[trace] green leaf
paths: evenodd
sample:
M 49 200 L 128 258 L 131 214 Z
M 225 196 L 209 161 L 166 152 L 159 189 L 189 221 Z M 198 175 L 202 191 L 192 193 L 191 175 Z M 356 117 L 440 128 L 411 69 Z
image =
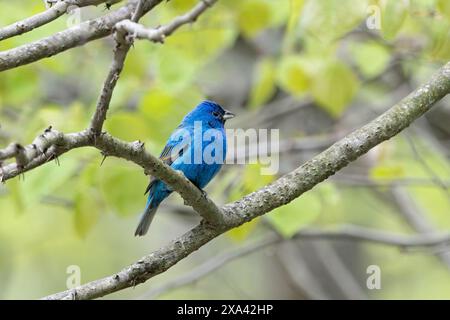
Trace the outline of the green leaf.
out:
M 35 66 L 25 66 L 15 70 L 2 73 L 2 77 L 0 77 L 0 96 L 4 104 L 18 105 L 29 104 L 32 102 L 34 97 L 39 96 L 39 81 L 38 74 Z
M 15 179 L 11 179 L 7 184 L 7 189 L 8 191 L 15 208 L 15 211 L 19 214 L 25 211 L 25 206 L 22 189 L 20 184 L 23 182 L 18 178 Z
M 368 1 L 364 0 L 328 0 L 324 1 L 308 1 L 305 5 L 302 11 L 301 22 L 301 27 L 304 35 L 324 44 L 332 42 L 355 28 L 365 19 Z
M 151 61 L 155 74 L 155 78 L 158 85 L 172 92 L 185 89 L 190 85 L 197 81 L 202 80 L 197 78 L 199 73 L 204 66 L 224 50 L 233 44 L 237 34 L 237 28 L 233 23 L 232 14 L 225 12 L 219 15 L 214 15 L 207 12 L 195 24 L 183 26 L 175 33 L 166 39 L 165 44 L 152 53 Z
M 82 237 L 85 237 L 87 234 L 97 222 L 100 214 L 99 205 L 98 205 L 101 199 L 96 188 L 83 186 L 74 198 L 75 203 L 74 226 L 77 234 Z
M 261 106 L 265 103 L 274 95 L 275 91 L 275 67 L 274 63 L 272 59 L 262 59 L 256 64 L 253 78 L 254 82 L 250 95 L 250 100 L 249 105 L 253 108 Z
M 275 177 L 271 175 L 261 175 L 261 165 L 257 163 L 255 164 L 248 164 L 244 169 L 243 173 L 237 170 L 231 173 L 234 177 L 235 184 L 231 186 L 228 200 L 233 201 L 239 199 L 243 196 L 255 190 L 268 184 L 273 181 Z M 257 218 L 256 220 L 246 224 L 227 233 L 230 237 L 236 241 L 242 241 L 254 230 L 259 221 Z M 225 176 L 225 180 L 231 180 L 229 176 Z
M 286 91 L 291 94 L 295 96 L 303 96 L 307 92 L 310 87 L 310 78 L 305 67 L 304 62 L 300 56 L 287 56 L 283 57 L 278 68 L 277 80 L 280 86 Z
M 262 167 L 260 163 L 254 164 L 248 164 L 245 169 L 243 177 L 243 185 L 246 192 L 251 192 L 255 190 L 268 184 L 273 181 L 275 177 L 272 175 L 265 175 L 261 174 Z
M 77 159 L 73 157 L 61 157 L 58 162 L 52 161 L 43 166 L 40 167 L 25 174 L 25 180 L 18 182 L 17 188 L 20 188 L 21 195 L 23 201 L 22 204 L 28 208 L 32 207 L 45 196 L 52 194 L 65 184 L 70 182 L 70 181 L 76 173 L 79 166 Z
M 98 184 L 99 170 L 101 170 L 97 163 L 94 162 L 85 167 L 78 178 L 77 187 L 75 191 L 74 202 L 75 205 L 73 218 L 75 231 L 81 237 L 85 237 L 87 234 L 97 222 L 101 212 L 104 207 L 104 203 L 99 190 Z
M 345 110 L 347 108 L 354 97 L 359 87 L 359 81 L 351 69 L 345 64 L 337 60 L 332 60 L 327 62 L 322 66 L 321 70 L 314 75 L 311 88 L 311 92 L 316 102 L 331 115 L 335 117 L 340 116 Z
M 429 31 L 430 42 L 427 48 L 427 52 L 431 59 L 437 60 L 441 60 L 444 62 L 450 59 L 450 21 L 448 20 L 440 21 L 442 20 L 436 21 L 433 20 L 426 24 Z
M 168 4 L 168 8 L 166 9 L 170 9 L 173 10 L 176 15 L 182 14 L 192 9 L 192 7 L 196 5 L 198 1 L 196 0 L 171 0 Z
M 254 219 L 249 222 L 239 227 L 233 229 L 226 233 L 231 239 L 237 242 L 241 242 L 245 240 L 257 226 L 259 222 L 259 219 Z
M 239 10 L 238 17 L 238 24 L 243 33 L 247 37 L 252 37 L 262 30 L 266 28 L 269 24 L 271 20 L 271 8 L 269 4 L 264 1 L 256 0 L 245 0 L 247 1 L 242 1 L 238 9 Z
M 172 115 L 176 110 L 177 99 L 169 91 L 158 88 L 153 88 L 150 90 L 142 97 L 138 107 L 141 112 L 150 118 L 156 119 L 159 121 L 163 120 L 168 116 Z
M 350 48 L 351 52 L 358 67 L 362 74 L 367 77 L 374 77 L 380 74 L 384 71 L 388 64 L 390 60 L 390 53 L 385 47 L 374 41 L 368 41 L 361 43 L 354 43 Z
M 137 140 L 141 139 L 142 140 L 150 136 L 150 131 L 148 125 L 143 117 L 136 113 L 126 112 L 119 112 L 110 116 L 105 123 L 108 132 L 109 132 L 113 135 L 125 140 L 130 141 Z
M 422 138 L 421 135 L 413 135 L 412 138 L 415 144 L 416 152 L 412 150 L 410 141 L 405 138 L 398 137 L 385 144 L 386 150 L 383 150 L 377 160 L 378 164 L 375 168 L 371 170 L 370 175 L 373 179 L 383 180 L 395 180 L 401 178 L 423 179 L 427 180 L 431 183 L 435 183 L 435 176 L 444 181 L 448 181 L 450 177 L 450 167 L 445 155 L 441 153 L 436 149 L 431 146 L 428 140 Z M 410 195 L 414 205 L 418 206 L 437 227 L 449 229 L 450 225 L 450 217 L 448 214 L 450 204 L 447 190 L 443 190 L 437 182 L 434 187 L 426 183 L 424 184 L 417 184 L 405 185 L 404 188 Z M 430 175 L 430 170 L 434 173 Z M 427 164 L 426 168 L 423 163 Z
M 198 66 L 198 61 L 190 59 L 183 50 L 180 50 L 171 45 L 167 42 L 170 45 L 164 46 L 164 49 L 157 51 L 155 62 L 155 67 L 157 71 L 158 79 L 158 84 L 174 91 L 180 90 L 188 85 L 194 79 Z M 178 63 L 174 63 L 175 60 Z
M 444 15 L 447 19 L 450 19 L 450 1 L 446 0 L 437 0 L 437 4 L 436 4 L 438 11 Z
M 383 7 L 381 13 L 381 30 L 383 35 L 387 40 L 391 40 L 395 38 L 402 26 L 404 22 L 408 12 L 408 6 L 407 1 L 399 0 L 386 0 L 386 3 Z
M 100 177 L 101 175 L 100 184 L 103 198 L 110 209 L 120 216 L 126 216 L 133 215 L 143 210 L 146 201 L 146 197 L 143 194 L 149 180 L 138 167 L 126 165 L 123 161 L 113 161 L 109 160 L 107 166 L 106 164 L 102 167 Z
M 219 54 L 225 49 L 231 46 L 234 42 L 238 34 L 237 29 L 234 23 L 233 17 L 231 13 L 223 12 L 219 15 L 206 12 L 196 23 L 190 26 L 185 26 L 180 30 L 168 37 L 164 46 L 160 48 L 163 52 L 165 47 L 169 47 L 184 55 L 192 62 L 200 66 L 205 65 Z M 178 63 L 174 65 L 179 66 Z
M 283 41 L 283 52 L 288 53 L 292 51 L 295 40 L 297 33 L 298 26 L 301 14 L 304 6 L 305 0 L 290 0 L 290 11 L 287 25 L 285 35 Z
M 258 163 L 254 164 L 250 164 L 246 165 L 243 172 L 238 170 L 232 173 L 236 182 L 231 189 L 228 201 L 234 201 L 251 192 L 255 190 L 268 184 L 273 181 L 275 177 L 272 175 L 262 175 L 261 172 L 262 169 L 261 164 Z
M 401 178 L 405 176 L 404 168 L 400 165 L 386 165 L 384 164 L 371 168 L 369 175 L 372 179 L 376 180 L 391 179 L 396 179 Z
M 290 12 L 286 32 L 290 33 L 294 31 L 298 24 L 305 2 L 305 0 L 290 0 Z
M 177 93 L 174 93 L 166 89 L 159 87 L 154 87 L 145 94 L 139 103 L 138 108 L 144 117 L 140 117 L 147 129 L 148 135 L 143 136 L 142 140 L 151 137 L 153 142 L 159 141 L 162 148 L 167 139 L 178 124 L 189 111 L 198 103 L 203 99 L 202 95 L 198 92 L 198 88 L 187 88 Z
M 321 211 L 321 205 L 320 198 L 313 192 L 308 192 L 286 205 L 278 208 L 266 215 L 269 221 L 280 234 L 287 238 L 291 237 L 305 226 L 313 222 L 319 215 Z

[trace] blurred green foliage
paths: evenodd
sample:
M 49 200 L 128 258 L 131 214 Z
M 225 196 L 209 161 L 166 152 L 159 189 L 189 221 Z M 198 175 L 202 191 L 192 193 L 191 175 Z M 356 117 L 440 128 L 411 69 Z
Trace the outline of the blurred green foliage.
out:
M 400 60 L 405 73 L 424 80 L 432 67 L 450 59 L 450 4 L 445 0 L 378 1 L 328 0 L 221 0 L 193 24 L 185 26 L 169 37 L 162 46 L 138 40 L 130 53 L 113 98 L 105 127 L 110 133 L 125 140 L 143 140 L 150 151 L 157 155 L 170 133 L 188 111 L 207 95 L 202 77 L 218 67 L 221 73 L 228 73 L 220 64 L 220 58 L 243 41 L 257 47 L 245 108 L 254 113 L 281 92 L 290 95 L 299 101 L 310 98 L 332 119 L 342 118 L 357 99 L 386 99 L 387 90 L 371 86 L 370 81 L 384 73 L 395 60 Z M 75 264 L 81 266 L 83 283 L 112 273 L 168 241 L 187 229 L 185 221 L 162 208 L 151 231 L 151 240 L 131 238 L 137 216 L 145 204 L 143 193 L 148 179 L 138 167 L 122 160 L 108 158 L 100 167 L 102 157 L 94 149 L 73 150 L 59 159 L 0 186 L 0 298 L 35 298 L 65 289 L 66 267 Z M 48 125 L 65 132 L 76 131 L 86 127 L 111 59 L 113 43 L 110 38 L 87 44 L 45 60 L 0 73 L 0 146 L 12 141 L 28 143 Z M 333 182 L 325 182 L 307 194 L 267 215 L 266 220 L 287 239 L 305 226 L 330 226 L 343 223 L 352 223 L 399 232 L 411 231 L 394 206 L 383 198 L 383 194 L 366 188 L 340 188 Z M 381 265 L 383 272 L 383 290 L 372 294 L 378 298 L 450 298 L 450 274 L 437 258 L 423 255 L 400 255 L 396 249 L 370 246 L 363 249 L 360 258 L 361 269 L 371 263 Z M 399 137 L 381 146 L 375 163 L 368 173 L 369 180 L 384 182 L 407 178 L 429 178 L 429 174 L 412 153 L 406 139 Z M 219 203 L 236 200 L 274 180 L 277 176 L 261 176 L 257 165 L 227 167 L 210 186 L 212 197 Z M 406 190 L 431 221 L 442 229 L 450 229 L 448 193 L 440 188 L 425 186 L 409 186 Z M 251 297 L 271 297 L 273 283 L 262 284 L 258 281 L 274 271 L 263 267 L 251 274 L 255 264 L 241 265 L 238 275 L 231 266 L 227 276 L 236 276 L 236 282 L 253 280 L 246 289 Z M 0 13 L 0 26 L 6 25 L 42 11 L 44 7 L 42 1 L 2 1 Z M 143 25 L 154 26 L 165 23 L 192 7 L 197 0 L 172 0 L 163 3 L 142 20 Z M 27 34 L 0 42 L 1 51 L 44 37 L 67 27 L 67 16 Z M 416 139 L 422 157 L 441 179 L 450 179 L 449 162 L 417 135 Z M 228 233 L 217 245 L 225 248 L 259 235 L 264 227 L 258 219 Z M 380 9 L 381 30 L 374 30 L 380 37 L 366 38 L 349 36 L 364 29 L 370 5 Z M 218 297 L 245 297 L 207 277 L 205 291 L 195 287 L 192 297 L 207 298 L 212 285 Z M 277 38 L 266 51 L 256 41 L 267 32 L 274 32 Z M 86 19 L 104 14 L 104 7 L 81 9 L 81 17 Z M 142 285 L 134 291 L 127 290 L 112 297 L 134 297 L 149 288 Z M 174 298 L 187 297 L 185 289 L 163 296 Z M 192 268 L 190 260 L 174 272 L 181 273 Z M 203 260 L 218 250 L 211 250 L 203 255 Z M 305 135 L 300 127 L 293 136 Z M 212 82 L 216 77 L 213 73 L 207 80 Z M 255 261 L 268 258 L 260 255 Z

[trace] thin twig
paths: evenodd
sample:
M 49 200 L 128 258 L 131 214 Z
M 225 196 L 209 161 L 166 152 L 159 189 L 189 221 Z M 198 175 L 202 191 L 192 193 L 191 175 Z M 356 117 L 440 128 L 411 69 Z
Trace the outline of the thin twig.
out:
M 112 96 L 113 91 L 123 68 L 126 56 L 135 38 L 140 38 L 141 33 L 139 30 L 146 29 L 136 23 L 143 13 L 143 9 L 149 1 L 139 1 L 133 14 L 131 20 L 123 20 L 115 25 L 115 34 L 116 44 L 113 61 L 109 72 L 104 84 L 98 101 L 96 110 L 92 118 L 90 128 L 95 135 L 100 135 L 103 126 Z M 208 8 L 210 4 L 206 5 L 206 0 L 204 0 L 187 13 L 174 19 L 172 22 L 155 30 L 155 41 L 171 34 L 182 25 L 193 21 Z M 218 0 L 212 1 L 210 0 L 211 4 Z
M 107 76 L 105 80 L 98 100 L 96 109 L 91 121 L 90 129 L 95 136 L 97 136 L 101 133 L 102 129 L 115 87 L 121 73 L 123 69 L 125 60 L 130 49 L 133 43 L 133 41 L 127 37 L 127 33 L 120 30 L 116 25 L 115 39 L 116 43 L 113 56 L 113 60 Z M 132 21 L 138 21 L 144 13 L 144 0 L 139 0 L 132 15 Z
M 201 279 L 226 265 L 227 264 L 233 261 L 256 252 L 261 249 L 274 245 L 283 241 L 284 240 L 277 235 L 273 234 L 264 239 L 238 248 L 232 251 L 226 252 L 212 258 L 189 272 L 152 289 L 139 298 L 142 299 L 153 299 L 167 292 L 193 283 Z
M 200 15 L 218 1 L 216 0 L 202 0 L 189 12 L 176 18 L 170 23 L 164 26 L 152 29 L 148 29 L 141 25 L 136 23 L 131 20 L 124 20 L 120 22 L 116 25 L 116 28 L 131 35 L 136 38 L 149 40 L 155 42 L 163 43 L 166 37 L 172 34 L 176 30 L 180 27 L 186 24 L 195 22 Z
M 427 162 L 422 156 L 420 152 L 418 151 L 415 143 L 413 139 L 410 135 L 406 133 L 404 136 L 406 137 L 406 140 L 414 156 L 414 157 L 420 164 L 426 173 L 429 175 L 433 182 L 443 190 L 446 197 L 449 199 L 450 191 L 449 193 L 448 187 L 442 179 L 438 176 Z

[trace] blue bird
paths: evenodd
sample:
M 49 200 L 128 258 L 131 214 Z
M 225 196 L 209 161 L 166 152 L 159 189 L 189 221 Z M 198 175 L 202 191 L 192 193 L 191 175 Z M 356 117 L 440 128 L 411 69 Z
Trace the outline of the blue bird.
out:
M 224 109 L 217 103 L 210 101 L 203 101 L 197 107 L 184 117 L 181 123 L 169 138 L 160 156 L 161 160 L 175 170 L 182 171 L 186 177 L 198 188 L 203 192 L 203 189 L 220 170 L 225 159 L 227 146 L 226 137 L 224 126 L 226 120 L 234 117 L 234 114 Z M 145 195 L 148 191 L 148 198 L 145 210 L 141 217 L 139 224 L 135 232 L 135 236 L 142 236 L 146 234 L 158 208 L 161 202 L 170 195 L 173 190 L 162 181 L 153 177 L 146 190 Z

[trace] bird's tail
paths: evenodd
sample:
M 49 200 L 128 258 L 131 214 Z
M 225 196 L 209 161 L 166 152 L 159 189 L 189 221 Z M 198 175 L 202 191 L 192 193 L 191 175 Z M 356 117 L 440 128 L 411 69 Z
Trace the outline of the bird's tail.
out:
M 135 232 L 135 236 L 142 236 L 146 234 L 158 208 L 158 205 L 152 205 L 152 201 L 149 199 L 145 210 L 141 217 L 140 221 L 137 228 Z

